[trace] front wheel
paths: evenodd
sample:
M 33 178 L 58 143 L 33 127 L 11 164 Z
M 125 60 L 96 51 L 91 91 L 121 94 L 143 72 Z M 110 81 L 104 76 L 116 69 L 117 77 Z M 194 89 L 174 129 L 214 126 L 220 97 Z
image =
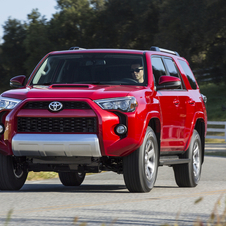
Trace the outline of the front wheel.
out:
M 19 190 L 24 184 L 27 178 L 27 175 L 28 173 L 26 169 L 13 158 L 15 157 L 9 156 L 3 156 L 5 155 L 0 154 L 0 190 Z
M 176 165 L 173 168 L 176 182 L 179 187 L 193 187 L 197 186 L 201 176 L 202 158 L 202 148 L 201 141 L 199 133 L 195 130 L 194 130 L 190 145 L 184 156 L 186 158 L 190 159 L 190 162 L 186 164 Z
M 65 186 L 80 186 L 82 183 L 85 177 L 86 173 L 84 172 L 59 172 L 59 176 L 61 183 Z
M 131 192 L 149 192 L 153 187 L 155 183 L 157 175 L 158 167 L 159 156 L 158 145 L 157 139 L 152 129 L 148 126 L 143 143 L 138 149 L 129 155 L 123 158 L 123 173 L 124 179 L 127 189 Z

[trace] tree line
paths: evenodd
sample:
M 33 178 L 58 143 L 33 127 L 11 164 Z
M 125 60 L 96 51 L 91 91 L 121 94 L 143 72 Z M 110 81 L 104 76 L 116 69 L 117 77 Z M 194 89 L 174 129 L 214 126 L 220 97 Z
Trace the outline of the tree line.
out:
M 110 0 L 56 0 L 57 6 L 57 10 L 49 21 L 41 15 L 37 9 L 33 9 L 31 13 L 27 15 L 28 20 L 24 22 L 11 18 L 6 21 L 3 26 L 4 31 L 3 42 L 0 46 L 0 92 L 9 88 L 9 79 L 16 75 L 24 74 L 28 77 L 36 65 L 45 54 L 51 51 L 68 49 L 72 46 L 77 46 L 87 48 L 115 48 L 144 49 L 148 50 L 152 46 L 156 46 L 177 51 L 182 56 L 188 60 L 198 79 L 202 78 L 210 79 L 217 83 L 224 82 L 226 85 L 226 7 L 225 0 Z

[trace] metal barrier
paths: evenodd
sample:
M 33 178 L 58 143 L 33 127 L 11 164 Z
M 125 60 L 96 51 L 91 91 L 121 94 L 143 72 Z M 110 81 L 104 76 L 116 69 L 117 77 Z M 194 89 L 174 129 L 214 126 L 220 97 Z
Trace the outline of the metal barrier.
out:
M 221 121 L 209 121 L 208 120 L 207 125 L 211 125 L 222 126 L 220 127 L 224 126 L 224 128 L 207 128 L 207 134 L 206 138 L 219 139 L 224 139 L 226 142 L 226 123 L 225 121 L 219 122 Z M 224 136 L 220 135 L 219 136 L 217 135 L 208 135 L 208 132 L 220 133 L 224 133 Z

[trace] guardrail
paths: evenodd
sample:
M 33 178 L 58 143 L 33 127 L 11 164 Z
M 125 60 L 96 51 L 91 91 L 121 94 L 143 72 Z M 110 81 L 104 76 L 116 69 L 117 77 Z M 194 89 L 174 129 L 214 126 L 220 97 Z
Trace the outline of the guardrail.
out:
M 215 125 L 217 127 L 217 126 L 221 128 L 208 128 L 207 129 L 207 134 L 206 138 L 219 139 L 224 139 L 226 142 L 226 123 L 225 121 L 219 122 L 221 121 L 209 121 L 207 122 L 207 126 L 210 125 Z M 224 133 L 224 136 L 220 135 L 208 135 L 208 132 L 218 133 L 222 133 L 220 134 Z

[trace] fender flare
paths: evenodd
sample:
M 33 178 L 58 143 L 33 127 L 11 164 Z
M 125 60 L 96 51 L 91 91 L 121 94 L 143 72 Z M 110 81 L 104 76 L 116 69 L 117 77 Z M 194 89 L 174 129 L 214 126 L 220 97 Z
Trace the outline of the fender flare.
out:
M 162 124 L 161 121 L 161 116 L 160 112 L 156 111 L 150 111 L 152 112 L 148 112 L 144 121 L 144 125 L 142 130 L 142 134 L 140 140 L 139 145 L 142 145 L 146 132 L 147 128 L 150 124 L 150 121 L 153 119 L 158 119 L 160 123 L 160 135 L 161 133 Z M 159 139 L 159 151 L 160 149 L 160 137 Z
M 185 151 L 188 149 L 192 138 L 193 132 L 197 124 L 198 120 L 200 120 L 200 119 L 204 122 L 205 126 L 204 137 L 205 137 L 207 130 L 207 119 L 205 117 L 204 113 L 200 111 L 198 112 L 196 112 L 193 118 L 192 123 L 192 127 L 190 131 L 189 138 L 186 145 L 185 146 L 184 152 Z M 204 146 L 202 148 L 204 153 Z M 202 136 L 201 139 L 202 141 Z M 201 137 L 201 134 L 200 135 Z

